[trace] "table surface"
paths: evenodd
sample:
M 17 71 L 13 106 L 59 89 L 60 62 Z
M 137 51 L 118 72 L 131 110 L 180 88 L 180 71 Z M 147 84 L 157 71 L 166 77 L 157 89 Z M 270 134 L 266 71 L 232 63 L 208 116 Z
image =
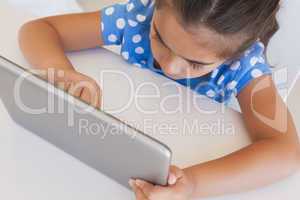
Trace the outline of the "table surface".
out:
M 147 70 L 143 70 L 129 65 L 118 56 L 103 49 L 94 49 L 70 54 L 69 57 L 78 70 L 97 79 L 103 88 L 104 104 L 104 110 L 138 127 L 144 127 L 146 120 L 152 128 L 144 130 L 146 133 L 164 142 L 172 149 L 174 154 L 173 163 L 182 167 L 206 161 L 220 157 L 237 150 L 249 144 L 247 133 L 239 113 L 212 102 L 205 98 L 196 98 L 196 104 L 192 104 L 190 97 L 196 96 L 193 92 Z M 1 197 L 13 200 L 26 199 L 91 199 L 103 198 L 108 199 L 133 199 L 133 194 L 107 177 L 89 167 L 14 123 L 10 118 L 2 103 L 0 101 L 0 156 L 1 160 L 0 171 L 0 178 Z M 0 54 L 25 67 L 29 67 L 19 51 L 17 41 L 17 31 L 21 24 L 35 17 L 34 16 L 6 5 L 5 2 L 0 2 L 0 23 L 5 24 L 5 28 L 1 31 L 0 44 Z M 298 187 L 300 183 L 300 174 L 297 174 L 283 181 L 276 183 L 271 186 L 247 193 L 211 198 L 222 200 L 237 199 L 247 200 L 258 199 L 298 199 L 300 195 Z M 190 134 L 185 134 L 184 122 L 192 122 L 195 118 L 202 123 L 211 126 L 221 124 L 223 129 L 230 126 L 234 126 L 234 134 L 222 134 L 222 129 L 218 130 L 205 131 L 200 134 L 195 131 Z M 169 95 L 177 93 L 179 88 L 184 112 L 168 114 L 159 106 L 161 101 Z M 158 134 L 158 129 L 162 122 L 171 125 L 177 125 L 177 130 L 172 134 Z M 132 99 L 136 94 L 151 95 L 156 94 L 158 90 L 160 95 L 150 99 L 148 98 Z M 168 99 L 166 104 L 168 109 L 173 109 L 177 107 L 177 102 L 173 99 Z M 197 111 L 198 107 L 215 112 L 208 114 L 202 114 Z M 141 112 L 141 108 L 149 111 L 155 109 L 153 113 Z M 126 109 L 115 112 L 119 108 L 124 107 L 127 103 Z M 105 74 L 104 79 L 99 79 L 99 74 Z

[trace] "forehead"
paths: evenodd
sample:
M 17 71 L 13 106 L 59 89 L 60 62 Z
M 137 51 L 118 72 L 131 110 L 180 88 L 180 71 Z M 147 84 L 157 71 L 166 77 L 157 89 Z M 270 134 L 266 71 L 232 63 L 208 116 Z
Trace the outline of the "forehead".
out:
M 201 59 L 208 62 L 215 61 L 221 59 L 219 56 L 218 48 L 220 48 L 218 43 L 220 39 L 218 35 L 203 26 L 195 27 L 187 27 L 183 25 L 173 9 L 169 6 L 164 6 L 159 9 L 156 9 L 154 16 L 154 22 L 160 34 L 164 41 L 168 46 L 175 54 L 180 55 L 191 60 L 197 60 Z

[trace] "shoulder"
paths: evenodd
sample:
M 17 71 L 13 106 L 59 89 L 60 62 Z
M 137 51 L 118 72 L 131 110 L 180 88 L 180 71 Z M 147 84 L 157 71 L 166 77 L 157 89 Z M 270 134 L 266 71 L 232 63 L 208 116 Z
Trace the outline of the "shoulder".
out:
M 151 22 L 153 14 L 154 4 L 154 0 L 130 0 L 123 3 L 119 3 L 111 5 L 106 7 L 101 10 L 101 26 L 102 34 L 104 39 L 105 45 L 120 45 L 125 37 L 141 29 L 146 25 L 149 26 Z
M 235 63 L 239 63 L 240 67 L 237 74 L 236 74 L 234 78 L 237 82 L 237 94 L 238 94 L 248 85 L 254 80 L 259 78 L 265 75 L 269 75 L 272 73 L 271 68 L 269 64 L 266 59 L 265 52 L 265 48 L 262 42 L 256 42 L 247 50 L 244 53 Z M 230 67 L 234 69 L 236 67 L 234 64 Z
M 269 65 L 266 60 L 264 53 L 264 45 L 260 42 L 255 42 L 252 46 L 243 53 L 239 58 L 226 62 L 213 71 L 211 78 L 210 83 L 215 86 L 220 94 L 222 94 L 218 100 L 218 101 L 223 102 L 229 100 L 232 96 L 236 96 L 248 85 L 254 80 L 259 78 L 265 75 L 271 74 L 271 70 Z

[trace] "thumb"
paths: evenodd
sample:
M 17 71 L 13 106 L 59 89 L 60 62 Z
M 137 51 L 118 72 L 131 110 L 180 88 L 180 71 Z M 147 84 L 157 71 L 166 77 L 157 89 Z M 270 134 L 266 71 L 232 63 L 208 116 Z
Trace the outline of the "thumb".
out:
M 142 180 L 136 180 L 135 182 L 136 184 L 142 191 L 145 195 L 145 196 L 149 198 L 150 197 L 152 192 L 154 192 L 154 185 L 151 184 Z
M 168 183 L 169 185 L 173 185 L 176 184 L 177 180 L 181 179 L 183 176 L 183 171 L 179 168 L 175 166 L 171 166 L 170 169 L 170 171 L 168 179 Z

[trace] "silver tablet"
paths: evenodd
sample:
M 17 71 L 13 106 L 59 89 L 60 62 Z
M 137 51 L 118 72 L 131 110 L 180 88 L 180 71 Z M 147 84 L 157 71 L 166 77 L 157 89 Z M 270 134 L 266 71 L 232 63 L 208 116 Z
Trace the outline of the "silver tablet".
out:
M 118 119 L 102 111 L 92 108 L 78 99 L 55 87 L 37 76 L 5 58 L 0 56 L 0 96 L 12 119 L 18 124 L 49 142 L 83 162 L 93 168 L 113 179 L 125 187 L 129 188 L 128 182 L 130 178 L 139 178 L 155 184 L 166 185 L 171 158 L 171 151 L 167 146 L 156 140 L 144 134 L 140 131 L 124 123 Z

